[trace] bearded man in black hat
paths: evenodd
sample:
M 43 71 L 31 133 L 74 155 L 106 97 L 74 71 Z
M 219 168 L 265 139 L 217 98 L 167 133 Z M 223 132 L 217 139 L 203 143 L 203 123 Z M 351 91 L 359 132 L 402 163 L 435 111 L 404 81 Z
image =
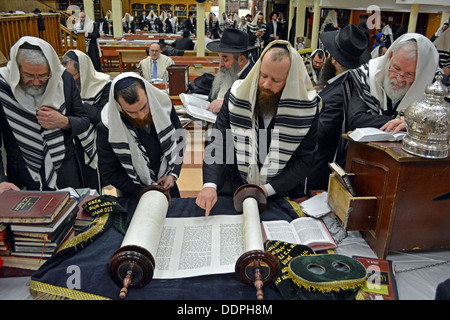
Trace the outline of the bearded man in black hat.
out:
M 206 47 L 211 51 L 218 52 L 220 60 L 220 68 L 214 79 L 208 100 L 212 103 L 206 108 L 217 114 L 220 111 L 225 93 L 230 89 L 235 80 L 244 79 L 250 71 L 254 64 L 251 58 L 249 60 L 250 51 L 257 48 L 249 45 L 249 38 L 247 33 L 237 29 L 229 28 L 224 30 L 224 32 L 220 41 L 209 42 Z
M 322 100 L 322 108 L 320 112 L 318 126 L 318 148 L 314 156 L 313 167 L 312 172 L 309 178 L 309 187 L 316 189 L 322 189 L 326 190 L 328 186 L 328 178 L 331 171 L 327 164 L 336 160 L 342 167 L 345 163 L 346 152 L 337 147 L 342 141 L 341 134 L 343 129 L 344 117 L 344 84 L 347 79 L 347 74 L 350 69 L 354 69 L 367 62 L 370 58 L 367 39 L 362 31 L 355 26 L 350 24 L 345 27 L 340 31 L 332 31 L 321 34 L 320 39 L 329 55 L 321 69 L 319 76 L 319 87 L 324 87 L 319 94 Z

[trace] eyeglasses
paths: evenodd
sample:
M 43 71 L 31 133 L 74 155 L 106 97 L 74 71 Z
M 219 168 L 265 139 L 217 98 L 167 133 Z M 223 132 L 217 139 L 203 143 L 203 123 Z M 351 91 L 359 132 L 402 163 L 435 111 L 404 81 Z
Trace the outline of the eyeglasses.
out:
M 31 75 L 25 75 L 27 76 L 21 75 L 21 78 L 27 81 L 32 81 L 36 79 L 38 79 L 40 81 L 46 81 L 50 79 L 51 77 L 51 75 L 46 76 L 42 76 L 38 75 L 39 76 Z
M 389 69 L 389 72 L 393 73 L 397 77 L 399 77 L 404 80 L 415 81 L 415 78 L 411 78 L 413 77 L 403 75 L 391 69 Z

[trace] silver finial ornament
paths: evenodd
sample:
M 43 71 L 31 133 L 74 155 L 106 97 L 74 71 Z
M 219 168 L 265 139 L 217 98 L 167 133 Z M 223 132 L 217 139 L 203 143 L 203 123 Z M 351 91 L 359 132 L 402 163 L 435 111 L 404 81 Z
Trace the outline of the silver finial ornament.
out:
M 448 94 L 448 90 L 442 83 L 443 75 L 437 74 L 435 82 L 427 87 L 425 91 L 425 98 L 410 105 L 405 111 L 405 120 L 407 133 L 403 139 L 402 145 L 402 149 L 407 152 L 424 158 L 439 159 L 446 158 L 449 153 L 449 143 L 450 133 L 449 129 L 450 121 L 450 105 L 444 99 Z

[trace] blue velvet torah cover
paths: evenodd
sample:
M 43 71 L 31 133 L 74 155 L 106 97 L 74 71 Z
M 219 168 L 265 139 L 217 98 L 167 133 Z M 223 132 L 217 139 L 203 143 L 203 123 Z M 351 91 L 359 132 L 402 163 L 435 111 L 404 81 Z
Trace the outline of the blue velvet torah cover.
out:
M 124 236 L 114 228 L 110 219 L 105 218 L 103 222 L 102 231 L 98 232 L 91 240 L 80 246 L 63 249 L 50 258 L 31 278 L 30 290 L 36 298 L 82 299 L 119 299 L 120 286 L 112 280 L 109 274 L 108 265 L 115 252 L 120 246 Z M 129 288 L 126 300 L 256 300 L 256 289 L 239 281 L 235 273 L 176 279 L 152 279 L 149 284 L 141 288 Z M 261 213 L 261 221 L 278 220 L 291 221 L 299 216 L 289 201 L 280 198 L 268 201 L 266 209 Z M 195 198 L 173 198 L 166 217 L 189 217 L 204 216 L 204 211 L 195 204 Z M 234 209 L 232 197 L 219 197 L 218 201 L 212 210 L 210 215 L 229 215 L 238 214 Z M 264 300 L 277 300 L 283 298 L 275 284 L 271 282 L 263 287 Z M 128 212 L 128 219 L 130 219 L 138 203 L 137 199 L 120 198 L 116 199 Z M 72 277 L 75 268 L 80 276 L 78 283 L 79 288 L 73 288 L 74 283 Z

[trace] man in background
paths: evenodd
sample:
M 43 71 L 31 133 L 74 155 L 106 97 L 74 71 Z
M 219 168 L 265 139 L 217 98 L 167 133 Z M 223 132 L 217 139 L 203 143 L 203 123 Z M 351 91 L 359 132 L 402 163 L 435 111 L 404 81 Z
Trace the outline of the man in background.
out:
M 150 81 L 153 79 L 164 79 L 168 80 L 167 71 L 167 67 L 174 64 L 172 58 L 161 53 L 161 48 L 158 43 L 154 43 L 149 46 L 148 52 L 149 56 L 141 61 L 138 65 L 139 72 L 141 76 L 145 79 Z

